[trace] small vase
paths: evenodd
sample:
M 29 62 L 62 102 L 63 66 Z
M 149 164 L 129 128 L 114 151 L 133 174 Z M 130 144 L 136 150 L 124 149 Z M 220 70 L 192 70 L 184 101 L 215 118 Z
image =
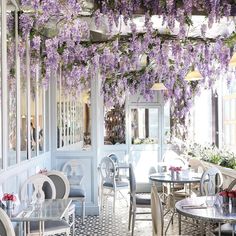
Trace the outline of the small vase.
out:
M 6 200 L 6 209 L 13 209 L 14 205 L 13 206 L 13 201 L 8 200 L 7 202 Z
M 236 207 L 236 198 L 231 198 L 231 203 L 232 207 Z
M 180 177 L 180 172 L 178 170 L 176 173 L 176 178 L 179 179 Z
M 174 179 L 175 177 L 175 171 L 173 170 L 171 170 L 171 178 Z

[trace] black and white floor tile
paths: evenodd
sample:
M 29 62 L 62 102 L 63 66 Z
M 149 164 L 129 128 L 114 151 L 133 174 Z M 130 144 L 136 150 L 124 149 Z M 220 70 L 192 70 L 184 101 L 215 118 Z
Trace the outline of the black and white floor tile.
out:
M 116 206 L 116 211 L 113 215 L 112 199 L 107 199 L 105 206 L 99 216 L 87 216 L 84 225 L 82 223 L 80 217 L 76 217 L 76 225 L 75 236 L 129 236 L 131 235 L 128 229 L 128 211 L 129 209 L 124 201 L 120 200 Z M 135 227 L 135 231 L 134 236 L 152 236 L 152 225 L 151 221 L 136 221 Z M 201 234 L 190 222 L 188 223 L 182 224 L 182 236 L 197 236 Z M 179 235 L 178 232 L 178 220 L 177 215 L 175 215 L 173 225 L 171 224 L 166 235 L 171 236 L 175 236 Z M 170 219 L 170 214 L 165 217 L 165 227 Z M 150 214 L 145 217 L 150 218 Z

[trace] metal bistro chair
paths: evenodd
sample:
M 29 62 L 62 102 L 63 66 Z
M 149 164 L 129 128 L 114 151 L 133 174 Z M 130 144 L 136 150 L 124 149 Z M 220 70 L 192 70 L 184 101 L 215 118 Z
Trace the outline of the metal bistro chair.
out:
M 115 206 L 117 191 L 119 191 L 128 187 L 128 183 L 123 181 L 116 180 L 116 167 L 114 163 L 111 158 L 107 157 L 104 157 L 101 161 L 100 165 L 101 183 L 101 207 L 103 206 L 103 195 L 106 196 L 113 196 L 114 199 L 113 204 L 113 210 L 115 213 Z M 106 190 L 107 192 L 107 193 L 105 192 Z
M 129 221 L 128 228 L 130 231 L 131 223 L 132 220 L 132 228 L 131 235 L 133 236 L 134 234 L 135 220 L 144 220 L 142 219 L 136 219 L 136 214 L 149 214 L 152 212 L 140 212 L 138 213 L 136 212 L 137 208 L 147 208 L 151 209 L 151 198 L 150 194 L 148 194 L 136 193 L 136 182 L 135 175 L 134 173 L 132 164 L 130 164 L 129 167 L 129 172 L 130 190 L 130 202 L 129 217 Z M 152 219 L 148 219 L 146 220 L 150 220 Z
M 0 235 L 3 236 L 15 236 L 15 232 L 12 224 L 9 217 L 4 210 L 0 208 Z
M 53 170 L 45 173 L 53 182 L 55 186 L 56 190 L 56 199 L 67 199 L 69 195 L 70 190 L 70 186 L 69 181 L 65 175 L 63 174 L 65 173 L 55 170 Z M 73 204 L 71 204 L 68 211 L 66 216 L 66 220 L 69 224 L 71 228 L 71 234 L 72 236 L 74 235 L 75 227 L 75 205 Z M 51 189 L 48 183 L 44 183 L 43 188 L 45 194 L 45 198 L 47 199 L 51 199 L 52 196 Z
M 215 167 L 210 167 L 212 168 L 207 169 L 202 175 L 200 183 L 200 194 L 201 196 L 210 195 L 214 195 L 219 192 L 223 184 L 223 177 L 219 169 Z
M 44 191 L 43 190 L 43 186 L 46 181 L 49 185 L 51 189 L 51 199 L 55 199 L 56 197 L 56 190 L 52 180 L 48 177 L 45 175 L 41 174 L 37 174 L 28 178 L 23 184 L 21 190 L 21 200 L 28 200 L 32 199 L 32 201 L 44 201 L 45 197 Z M 70 228 L 69 224 L 65 221 L 45 221 L 45 227 L 43 236 L 46 236 L 60 234 L 64 234 L 67 236 L 69 236 L 70 232 Z M 27 234 L 27 236 L 38 236 L 40 235 L 39 228 L 39 223 L 37 222 L 33 222 L 29 223 L 28 221 L 29 226 L 28 228 L 29 230 Z
M 85 209 L 86 193 L 81 183 L 83 178 L 83 170 L 82 165 L 77 161 L 79 160 L 71 160 L 67 162 L 66 162 L 63 167 L 62 170 L 69 180 L 70 186 L 69 198 L 70 198 L 75 201 L 80 201 L 82 205 L 82 222 L 84 225 L 85 215 Z

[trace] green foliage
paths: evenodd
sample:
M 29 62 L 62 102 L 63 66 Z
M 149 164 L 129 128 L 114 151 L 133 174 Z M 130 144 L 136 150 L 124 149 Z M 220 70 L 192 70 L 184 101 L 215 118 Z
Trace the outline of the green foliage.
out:
M 236 169 L 236 154 L 233 152 L 226 149 L 219 149 L 215 146 L 214 145 L 208 146 L 203 146 L 195 143 L 190 145 L 189 146 L 186 150 L 187 150 L 187 154 L 193 157 L 196 157 L 208 162 L 232 169 Z

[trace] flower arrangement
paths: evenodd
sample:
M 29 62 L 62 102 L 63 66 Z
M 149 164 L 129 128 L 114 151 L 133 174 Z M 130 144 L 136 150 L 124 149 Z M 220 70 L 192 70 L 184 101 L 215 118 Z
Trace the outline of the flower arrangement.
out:
M 5 193 L 2 199 L 4 201 L 16 201 L 16 196 L 12 193 L 13 194 L 7 193 Z
M 37 173 L 42 174 L 46 174 L 47 173 L 47 169 L 45 168 L 43 169 L 39 169 L 41 170 Z
M 169 170 L 172 171 L 177 172 L 177 173 L 181 171 L 182 169 L 182 167 L 178 167 L 170 166 Z

